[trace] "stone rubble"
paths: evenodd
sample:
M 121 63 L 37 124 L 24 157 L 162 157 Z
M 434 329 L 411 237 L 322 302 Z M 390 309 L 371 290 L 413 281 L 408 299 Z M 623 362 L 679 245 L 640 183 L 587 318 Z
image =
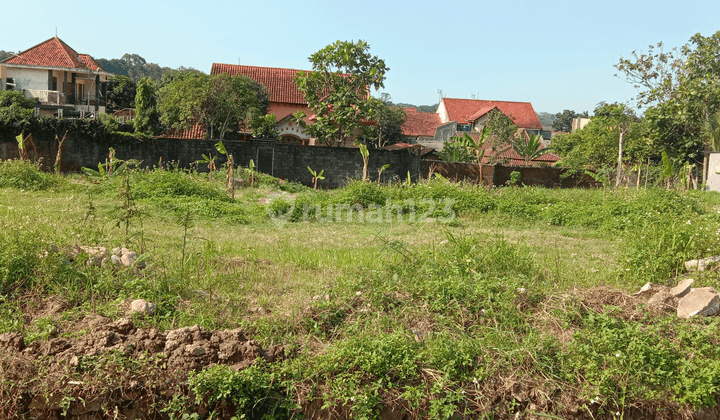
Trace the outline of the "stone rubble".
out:
M 651 283 L 647 283 L 641 290 L 633 294 L 634 296 L 653 293 L 648 300 L 648 307 L 657 307 L 664 310 L 671 310 L 676 311 L 678 318 L 687 319 L 696 316 L 715 316 L 720 315 L 720 294 L 712 287 L 691 288 L 695 279 L 688 278 L 679 282 L 676 286 L 672 288 Z

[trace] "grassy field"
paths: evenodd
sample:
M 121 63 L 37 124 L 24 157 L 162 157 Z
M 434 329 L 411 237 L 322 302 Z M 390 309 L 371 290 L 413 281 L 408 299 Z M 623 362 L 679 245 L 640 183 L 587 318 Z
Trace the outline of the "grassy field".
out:
M 111 177 L 65 176 L 58 178 L 19 162 L 0 163 L 0 333 L 21 332 L 27 343 L 75 334 L 69 325 L 91 312 L 115 319 L 122 317 L 122 302 L 142 298 L 159 305 L 155 315 L 135 318 L 135 324 L 162 331 L 195 324 L 211 330 L 241 328 L 262 346 L 285 345 L 289 356 L 273 363 L 260 362 L 237 373 L 220 364 L 191 374 L 182 395 L 166 400 L 156 409 L 169 419 L 244 416 L 251 418 L 403 418 L 508 418 L 631 418 L 638 413 L 655 417 L 714 407 L 720 385 L 720 323 L 716 318 L 680 320 L 672 313 L 645 307 L 647 299 L 630 295 L 648 281 L 673 286 L 684 274 L 684 260 L 720 254 L 720 194 L 650 190 L 554 190 L 510 187 L 491 190 L 439 180 L 384 186 L 354 181 L 339 191 L 318 191 L 262 175 L 253 187 L 240 187 L 230 199 L 224 189 L 224 173 L 200 174 L 173 169 L 120 173 Z M 62 250 L 74 245 L 116 247 L 125 246 L 140 253 L 146 269 L 132 270 L 86 266 L 82 258 L 68 263 Z M 49 297 L 62 297 L 70 308 L 60 317 L 28 317 L 33 305 Z M 695 274 L 695 286 L 720 287 L 720 275 L 714 271 Z M 29 384 L 2 382 L 0 395 L 9 395 Z

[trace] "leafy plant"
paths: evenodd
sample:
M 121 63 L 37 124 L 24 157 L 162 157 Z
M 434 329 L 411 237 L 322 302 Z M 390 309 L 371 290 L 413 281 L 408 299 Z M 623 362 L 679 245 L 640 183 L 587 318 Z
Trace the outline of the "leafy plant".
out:
M 529 134 L 527 139 L 521 138 L 515 138 L 512 143 L 513 149 L 525 160 L 525 166 L 529 166 L 531 161 L 554 150 L 550 147 L 542 148 L 541 135 Z
M 309 167 L 308 168 L 309 172 L 312 174 L 313 190 L 317 190 L 318 181 L 326 178 L 323 176 L 324 170 L 324 169 L 319 172 L 319 173 L 313 170 Z
M 378 171 L 378 185 L 380 185 L 381 181 L 381 177 L 383 172 L 387 169 L 388 169 L 390 165 L 388 164 L 384 164 Z

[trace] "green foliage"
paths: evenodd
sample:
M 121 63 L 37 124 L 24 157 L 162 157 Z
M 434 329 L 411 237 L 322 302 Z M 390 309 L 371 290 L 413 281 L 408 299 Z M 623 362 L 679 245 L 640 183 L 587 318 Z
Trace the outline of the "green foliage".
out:
M 151 78 L 143 78 L 137 83 L 135 102 L 136 117 L 132 120 L 137 132 L 152 135 L 156 135 L 163 131 L 160 125 L 160 113 L 157 100 L 157 89 Z
M 8 160 L 6 161 L 0 161 L 0 188 L 13 188 L 31 190 L 48 190 L 58 185 L 59 180 L 46 172 L 41 171 L 39 165 L 28 161 L 16 160 Z
M 405 122 L 407 117 L 404 109 L 391 106 L 389 95 L 383 93 L 383 100 L 379 100 L 374 98 L 370 98 L 368 106 L 368 118 L 375 124 L 363 126 L 363 136 L 367 142 L 377 148 L 406 141 L 402 130 L 402 126 Z
M 264 116 L 256 116 L 250 120 L 248 128 L 252 131 L 252 135 L 254 138 L 269 139 L 280 139 L 279 133 L 276 129 L 276 118 L 274 114 L 269 114 Z
M 15 91 L 0 91 L 0 121 L 22 120 L 26 120 L 32 117 L 35 106 L 35 100 L 31 98 L 25 98 L 25 94 L 23 92 Z
M 315 123 L 307 127 L 306 131 L 320 141 L 332 145 L 338 145 L 354 134 L 355 130 L 360 129 L 363 121 L 369 119 L 374 102 L 370 99 L 367 89 L 372 88 L 378 89 L 384 87 L 385 74 L 388 70 L 383 60 L 369 54 L 369 46 L 363 39 L 356 42 L 338 41 L 313 54 L 310 58 L 313 68 L 312 72 L 300 72 L 295 75 L 295 83 L 303 94 L 310 108 L 315 114 Z
M 489 135 L 487 140 L 492 152 L 490 157 L 494 159 L 494 154 L 500 151 L 505 145 L 511 145 L 518 128 L 516 124 L 512 121 L 512 116 L 508 116 L 498 109 L 493 109 L 488 113 L 488 117 L 484 124 L 484 127 L 488 127 Z
M 572 110 L 564 110 L 563 112 L 554 114 L 554 119 L 552 125 L 553 130 L 558 131 L 567 132 L 571 132 L 573 118 L 588 118 L 588 112 L 578 113 Z
M 117 75 L 108 79 L 107 86 L 107 112 L 112 112 L 116 109 L 129 108 L 135 108 L 135 100 L 137 93 L 137 84 L 133 80 L 126 76 L 122 75 Z
M 632 83 L 640 90 L 637 99 L 638 107 L 647 106 L 645 116 L 659 142 L 667 147 L 670 154 L 684 161 L 693 161 L 702 159 L 707 139 L 703 134 L 703 127 L 707 115 L 713 115 L 720 110 L 720 66 L 717 62 L 717 56 L 720 51 L 720 31 L 708 37 L 696 34 L 678 52 L 676 48 L 669 52 L 662 51 L 662 43 L 658 43 L 656 47 L 651 46 L 646 54 L 633 53 L 633 59 L 622 59 L 615 66 L 628 82 Z
M 234 418 L 265 419 L 290 419 L 295 406 L 291 399 L 285 396 L 278 377 L 267 365 L 261 363 L 238 371 L 232 371 L 229 366 L 217 365 L 197 373 L 191 372 L 189 376 L 189 386 L 196 397 L 195 404 L 208 404 L 211 417 L 224 415 L 229 407 L 234 407 L 234 412 L 226 413 Z
M 217 138 L 222 140 L 228 130 L 236 131 L 247 126 L 252 119 L 265 114 L 269 101 L 269 96 L 265 87 L 246 76 L 230 76 L 226 73 L 215 76 L 208 76 L 202 73 L 189 73 L 177 78 L 160 89 L 160 97 L 159 101 L 163 124 L 176 129 L 185 129 L 197 123 L 203 126 L 209 139 Z
M 541 136 L 539 135 L 530 134 L 527 139 L 521 137 L 513 140 L 513 148 L 525 161 L 525 165 L 528 166 L 531 161 L 554 150 L 550 147 L 542 148 Z

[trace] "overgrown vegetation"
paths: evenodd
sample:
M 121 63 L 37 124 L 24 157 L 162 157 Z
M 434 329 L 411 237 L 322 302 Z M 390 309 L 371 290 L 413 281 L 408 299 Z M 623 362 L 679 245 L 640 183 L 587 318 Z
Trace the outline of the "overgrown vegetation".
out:
M 82 359 L 78 366 L 55 372 L 34 393 L 60 393 L 66 411 L 103 393 L 105 412 L 113 411 L 113 384 L 103 371 L 157 399 L 144 409 L 176 418 L 296 418 L 302 412 L 308 417 L 379 418 L 390 409 L 408 413 L 411 418 L 511 418 L 535 415 L 565 418 L 585 413 L 596 418 L 645 416 L 714 406 L 720 381 L 717 318 L 680 321 L 673 314 L 645 307 L 646 300 L 628 295 L 648 281 L 674 285 L 686 259 L 720 254 L 720 198 L 716 193 L 667 191 L 663 189 L 565 190 L 508 187 L 494 190 L 437 179 L 413 184 L 382 185 L 356 180 L 340 190 L 318 191 L 257 173 L 254 185 L 240 183 L 234 198 L 227 196 L 224 172 L 206 174 L 170 167 L 149 170 L 131 169 L 126 176 L 56 176 L 45 174 L 28 162 L 8 161 L 0 164 L 0 333 L 21 332 L 27 343 L 74 339 L 88 333 L 73 326 L 89 315 L 122 318 L 121 304 L 128 299 L 145 299 L 159 305 L 156 314 L 134 320 L 144 328 L 166 330 L 195 325 L 210 329 L 239 328 L 263 346 L 284 345 L 287 357 L 270 362 L 259 359 L 236 372 L 223 365 L 198 369 L 188 377 L 167 376 L 162 355 L 135 360 L 118 351 Z M 73 245 L 139 248 L 139 239 L 128 238 L 118 210 L 128 206 L 121 190 L 130 192 L 143 223 L 131 225 L 130 233 L 143 230 L 145 271 L 93 265 L 87 253 L 68 258 Z M 0 389 L 5 397 L 30 388 L 17 369 L 5 369 Z M 716 270 L 696 276 L 696 285 L 720 287 Z M 44 302 L 62 297 L 68 308 L 60 313 L 43 312 Z M 1 413 L 24 409 L 18 398 L 2 398 Z M 248 180 L 251 170 L 238 167 L 234 176 Z M 59 387 L 69 381 L 88 383 L 95 387 Z M 167 397 L 159 391 L 170 378 L 174 381 Z M 278 214 L 288 214 L 287 224 L 275 224 Z

